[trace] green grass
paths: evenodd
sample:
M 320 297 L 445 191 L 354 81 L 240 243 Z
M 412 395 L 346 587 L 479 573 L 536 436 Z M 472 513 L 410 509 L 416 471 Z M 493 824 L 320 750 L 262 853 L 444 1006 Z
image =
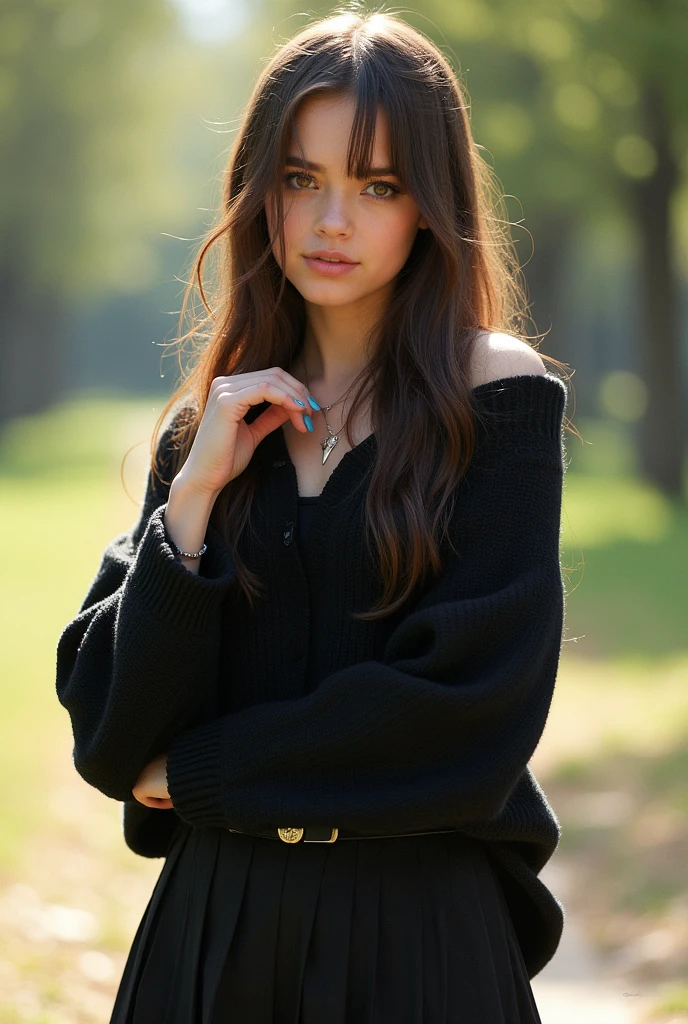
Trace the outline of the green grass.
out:
M 66 403 L 44 415 L 15 421 L 0 437 L 0 528 L 7 541 L 3 555 L 3 590 L 0 615 L 0 631 L 7 641 L 0 645 L 0 790 L 0 867 L 17 863 L 23 838 L 40 830 L 45 814 L 45 792 L 57 740 L 71 735 L 68 715 L 58 702 L 55 690 L 55 651 L 61 630 L 75 614 L 99 565 L 103 547 L 113 535 L 130 527 L 138 516 L 138 505 L 126 495 L 120 480 L 120 462 L 129 445 L 144 440 L 128 460 L 124 479 L 135 500 L 142 499 L 148 436 L 155 419 L 152 401 L 86 400 Z
M 87 392 L 67 399 L 40 415 L 17 418 L 6 425 L 0 435 L 0 477 L 5 484 L 9 480 L 34 480 L 42 484 L 65 479 L 106 479 L 112 467 L 119 464 L 128 444 L 149 440 L 148 427 L 152 427 L 156 414 L 163 408 L 159 398 L 132 399 L 104 393 Z
M 567 434 L 567 447 L 570 463 L 566 476 L 562 514 L 562 563 L 567 570 L 567 634 L 579 654 L 593 658 L 653 658 L 686 651 L 686 623 L 688 619 L 688 594 L 682 568 L 688 564 L 688 490 L 684 502 L 669 499 L 634 474 L 635 462 L 626 427 L 610 422 L 584 418 L 575 422 L 586 444 Z
M 654 1009 L 656 1014 L 677 1014 L 679 1013 L 688 1014 L 688 983 L 681 984 L 669 987 L 665 993 L 658 1001 Z

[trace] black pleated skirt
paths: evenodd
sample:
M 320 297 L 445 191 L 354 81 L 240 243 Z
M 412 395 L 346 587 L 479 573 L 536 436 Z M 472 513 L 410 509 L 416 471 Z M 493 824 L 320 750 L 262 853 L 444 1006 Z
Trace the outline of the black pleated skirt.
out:
M 458 833 L 384 839 L 342 840 L 329 844 L 295 844 L 208 828 L 192 828 L 180 822 L 132 944 L 109 1024 L 542 1024 L 504 895 L 482 842 Z

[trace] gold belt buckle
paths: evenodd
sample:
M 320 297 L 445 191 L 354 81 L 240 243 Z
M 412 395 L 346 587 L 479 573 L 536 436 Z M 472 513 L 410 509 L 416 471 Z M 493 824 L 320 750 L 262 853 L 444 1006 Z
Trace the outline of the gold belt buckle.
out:
M 304 833 L 304 829 L 302 828 L 286 827 L 288 828 L 278 828 L 278 835 L 281 840 L 287 843 L 295 843 L 300 841 Z
M 304 828 L 287 827 L 289 828 L 277 828 L 279 838 L 283 841 L 289 843 L 296 843 L 300 841 L 304 834 Z M 338 836 L 338 828 L 332 826 L 330 838 L 325 840 L 318 840 L 323 842 L 330 843 L 335 842 Z

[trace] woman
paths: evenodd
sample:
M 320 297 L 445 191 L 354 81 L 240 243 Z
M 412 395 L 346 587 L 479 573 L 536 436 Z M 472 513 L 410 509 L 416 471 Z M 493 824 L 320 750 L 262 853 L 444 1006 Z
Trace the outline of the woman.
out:
M 390 14 L 344 14 L 310 25 L 274 54 L 254 89 L 227 170 L 221 218 L 197 257 L 197 277 L 210 244 L 222 245 L 216 308 L 201 327 L 209 339 L 158 422 L 179 405 L 155 452 L 140 522 L 109 545 L 86 600 L 58 643 L 57 690 L 73 721 L 75 765 L 85 780 L 124 805 L 124 837 L 133 851 L 166 859 L 124 970 L 111 1022 L 365 1024 L 510 1024 L 540 1021 L 529 981 L 553 955 L 561 935 L 564 908 L 536 876 L 557 845 L 560 826 L 527 764 L 546 725 L 558 664 L 565 610 L 559 548 L 566 388 L 529 344 L 508 330 L 518 319 L 518 291 L 507 245 L 487 210 L 489 174 L 472 142 L 465 101 L 452 70 L 434 44 Z

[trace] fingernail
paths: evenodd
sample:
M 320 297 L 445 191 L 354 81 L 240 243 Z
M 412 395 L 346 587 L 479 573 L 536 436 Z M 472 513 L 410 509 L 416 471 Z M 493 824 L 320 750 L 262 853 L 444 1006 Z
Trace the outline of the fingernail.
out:
M 296 403 L 302 407 L 305 407 L 305 403 L 297 398 L 295 398 Z
M 319 405 L 312 396 L 309 395 L 308 398 L 310 404 L 313 409 L 317 411 L 320 411 L 321 407 Z
M 303 414 L 305 424 L 308 430 L 312 432 L 314 429 L 311 418 L 308 414 Z

